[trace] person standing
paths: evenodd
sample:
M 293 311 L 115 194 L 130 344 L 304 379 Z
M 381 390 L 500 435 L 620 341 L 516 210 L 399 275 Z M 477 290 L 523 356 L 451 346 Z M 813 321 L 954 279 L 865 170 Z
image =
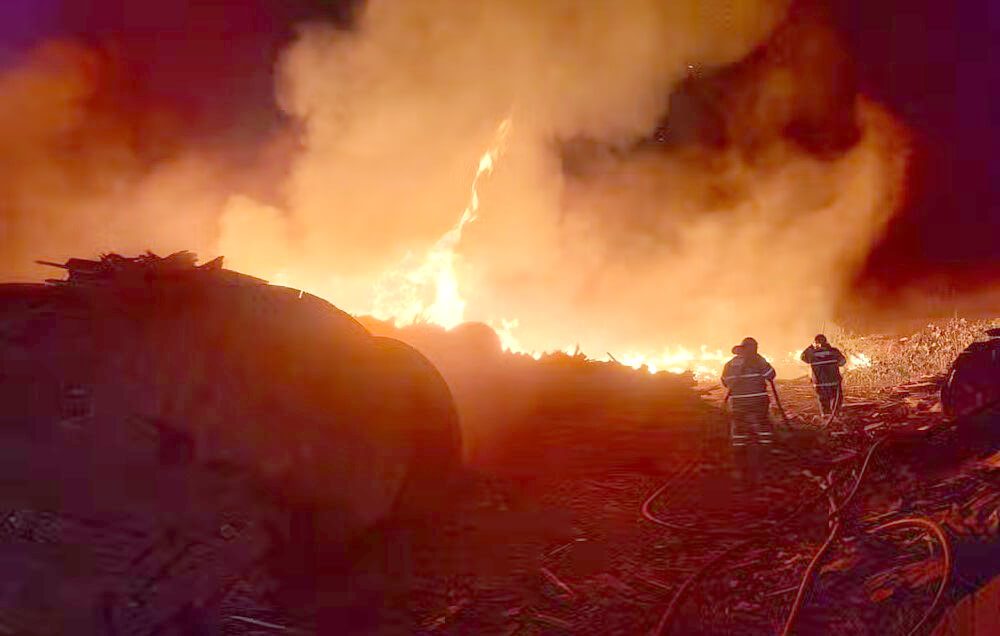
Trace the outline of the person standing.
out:
M 817 334 L 813 343 L 800 356 L 801 360 L 811 366 L 814 386 L 820 405 L 822 414 L 826 416 L 835 413 L 842 398 L 842 377 L 840 368 L 847 364 L 847 360 L 841 351 L 830 344 L 826 336 L 822 334 Z
M 724 366 L 721 382 L 729 391 L 729 400 L 732 412 L 732 419 L 730 435 L 732 448 L 739 455 L 746 456 L 753 453 L 759 446 L 761 450 L 769 450 L 773 443 L 773 427 L 768 414 L 770 400 L 766 384 L 775 378 L 776 373 L 772 366 L 757 352 L 757 340 L 747 337 L 731 351 L 736 355 Z

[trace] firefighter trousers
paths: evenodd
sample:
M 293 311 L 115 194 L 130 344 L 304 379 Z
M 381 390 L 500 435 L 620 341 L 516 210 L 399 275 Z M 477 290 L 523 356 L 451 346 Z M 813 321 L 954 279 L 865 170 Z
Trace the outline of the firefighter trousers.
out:
M 755 396 L 757 397 L 731 400 L 732 412 L 730 436 L 731 444 L 734 449 L 754 445 L 769 446 L 773 444 L 773 427 L 768 414 L 770 399 L 766 396 Z
M 752 398 L 736 399 L 732 400 L 732 412 L 730 434 L 734 469 L 737 476 L 751 481 L 756 481 L 772 454 L 773 442 L 773 427 L 768 414 L 769 400 L 768 396 L 757 396 Z
M 841 389 L 839 385 L 819 385 L 815 387 L 821 410 L 823 415 L 829 415 L 835 410 L 837 403 L 841 398 L 840 393 Z

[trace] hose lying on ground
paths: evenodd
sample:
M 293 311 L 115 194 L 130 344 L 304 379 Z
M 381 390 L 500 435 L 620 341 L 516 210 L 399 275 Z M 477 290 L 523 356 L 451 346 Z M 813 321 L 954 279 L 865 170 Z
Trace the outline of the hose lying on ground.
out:
M 703 532 L 730 537 L 735 536 L 743 536 L 744 540 L 733 545 L 711 559 L 688 578 L 675 593 L 661 617 L 653 636 L 661 636 L 669 625 L 675 612 L 680 605 L 680 601 L 699 579 L 711 568 L 731 553 L 754 542 L 768 537 L 777 529 L 785 529 L 784 523 L 799 517 L 802 512 L 829 498 L 829 494 L 832 484 L 818 497 L 808 500 L 783 517 L 754 532 L 722 530 L 709 531 L 673 523 L 654 516 L 649 510 L 652 503 L 673 481 L 673 479 L 647 499 L 642 508 L 643 516 L 656 524 L 673 529 L 689 532 Z M 858 485 L 865 474 L 873 456 L 881 441 L 878 441 L 869 449 L 853 488 L 841 504 L 835 506 L 831 500 L 831 516 L 838 516 L 858 491 Z M 839 522 L 834 526 L 839 532 Z M 800 596 L 805 594 L 800 587 Z
M 908 636 L 916 635 L 938 609 L 950 579 L 952 564 L 952 553 L 950 544 L 944 531 L 939 524 L 929 519 L 920 517 L 912 517 L 886 523 L 868 531 L 873 534 L 900 527 L 917 526 L 934 534 L 942 549 L 943 565 L 943 574 L 934 598 L 919 622 L 907 632 Z M 787 618 L 783 631 L 781 636 L 790 636 L 804 601 L 805 594 L 817 567 L 825 553 L 836 538 L 842 525 L 837 521 L 821 548 L 816 552 L 803 577 L 795 600 Z
M 683 582 L 680 588 L 675 592 L 663 614 L 652 636 L 660 636 L 664 633 L 683 597 L 692 586 L 712 567 L 734 552 L 766 537 L 766 535 L 761 534 L 737 543 L 718 554 L 703 565 Z
M 876 451 L 887 438 L 882 438 L 874 443 L 869 450 L 851 490 L 838 505 L 831 497 L 831 506 L 830 517 L 832 524 L 829 534 L 824 542 L 814 555 L 803 576 L 782 631 L 782 636 L 789 636 L 803 604 L 815 571 L 828 550 L 839 535 L 842 525 L 842 514 L 848 507 L 853 500 L 868 470 Z
M 938 589 L 930 606 L 918 623 L 908 632 L 908 636 L 916 634 L 936 612 L 942 600 L 950 580 L 953 561 L 952 549 L 944 529 L 938 523 L 926 518 L 912 517 L 889 522 L 872 529 L 871 533 L 876 534 L 891 529 L 909 526 L 919 526 L 934 534 L 942 549 L 943 567 L 943 573 Z
M 789 514 L 776 521 L 767 523 L 767 527 L 741 532 L 723 529 L 707 530 L 668 521 L 651 514 L 652 503 L 673 484 L 676 478 L 668 482 L 649 497 L 642 506 L 642 514 L 648 520 L 658 525 L 682 532 L 694 532 L 729 537 L 743 536 L 743 540 L 724 550 L 704 564 L 683 583 L 674 594 L 663 613 L 652 636 L 660 636 L 665 633 L 682 599 L 706 572 L 732 553 L 770 535 L 774 530 L 785 529 L 784 524 L 796 518 L 800 513 L 825 499 L 829 499 L 831 528 L 825 541 L 814 555 L 802 578 L 782 632 L 782 636 L 790 635 L 803 605 L 811 582 L 824 556 L 837 538 L 843 526 L 843 514 L 852 502 L 868 472 L 876 451 L 891 438 L 883 437 L 875 442 L 868 450 L 850 491 L 839 503 L 835 502 L 830 494 L 835 483 L 829 484 L 820 497 L 806 500 Z M 946 535 L 939 525 L 929 519 L 919 518 L 909 518 L 886 523 L 869 531 L 874 534 L 898 527 L 919 526 L 935 534 L 942 547 L 944 562 L 944 574 L 934 599 L 922 618 L 907 634 L 911 636 L 921 629 L 937 610 L 949 581 L 952 561 L 951 548 Z
M 827 491 L 820 492 L 815 498 L 807 499 L 783 516 L 777 519 L 762 522 L 759 526 L 737 530 L 722 528 L 706 528 L 683 524 L 668 520 L 658 516 L 652 512 L 652 505 L 672 486 L 681 478 L 690 473 L 691 464 L 650 494 L 641 506 L 641 514 L 647 521 L 674 531 L 692 534 L 702 534 L 734 538 L 747 538 L 751 535 L 770 532 L 779 528 L 802 513 L 828 498 Z M 878 440 L 869 448 L 859 474 L 851 491 L 831 514 L 838 513 L 846 508 L 857 492 L 860 482 L 868 469 L 876 449 L 882 444 L 883 440 Z M 838 483 L 829 484 L 831 488 Z

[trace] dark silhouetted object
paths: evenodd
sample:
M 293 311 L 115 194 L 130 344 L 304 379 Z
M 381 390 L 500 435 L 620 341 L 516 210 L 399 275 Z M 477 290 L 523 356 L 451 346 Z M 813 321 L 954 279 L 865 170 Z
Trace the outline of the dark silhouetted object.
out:
M 188 633 L 193 623 L 213 624 L 212 604 L 241 573 L 277 553 L 281 562 L 315 569 L 350 552 L 349 545 L 382 519 L 433 508 L 460 461 L 461 443 L 457 414 L 448 386 L 427 359 L 400 341 L 374 337 L 348 315 L 320 298 L 223 269 L 219 259 L 198 267 L 194 255 L 183 251 L 167 257 L 106 255 L 97 260 L 72 259 L 59 265 L 69 276 L 46 285 L 0 284 L 0 432 L 0 484 L 7 513 L 0 521 L 6 590 L 0 601 L 0 622 L 14 634 L 119 634 Z
M 942 388 L 941 399 L 944 412 L 951 417 L 961 417 L 974 415 L 1000 406 L 1000 328 L 987 330 L 988 340 L 971 343 L 956 359 L 952 365 L 946 382 Z

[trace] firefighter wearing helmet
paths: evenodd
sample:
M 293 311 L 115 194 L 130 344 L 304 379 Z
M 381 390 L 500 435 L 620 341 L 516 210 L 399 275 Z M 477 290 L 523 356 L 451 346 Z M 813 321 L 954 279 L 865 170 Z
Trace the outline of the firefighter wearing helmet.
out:
M 815 336 L 813 344 L 803 351 L 799 359 L 811 366 L 814 386 L 824 416 L 834 414 L 842 398 L 842 376 L 839 368 L 847 365 L 847 360 L 841 351 L 831 345 L 825 335 L 820 334 Z
M 768 413 L 770 402 L 766 384 L 777 376 L 774 369 L 757 351 L 757 341 L 748 337 L 731 350 L 736 355 L 724 367 L 721 380 L 723 385 L 728 389 L 732 416 L 730 436 L 733 450 L 739 456 L 745 457 L 748 452 L 757 448 L 768 451 L 772 448 L 774 432 Z

